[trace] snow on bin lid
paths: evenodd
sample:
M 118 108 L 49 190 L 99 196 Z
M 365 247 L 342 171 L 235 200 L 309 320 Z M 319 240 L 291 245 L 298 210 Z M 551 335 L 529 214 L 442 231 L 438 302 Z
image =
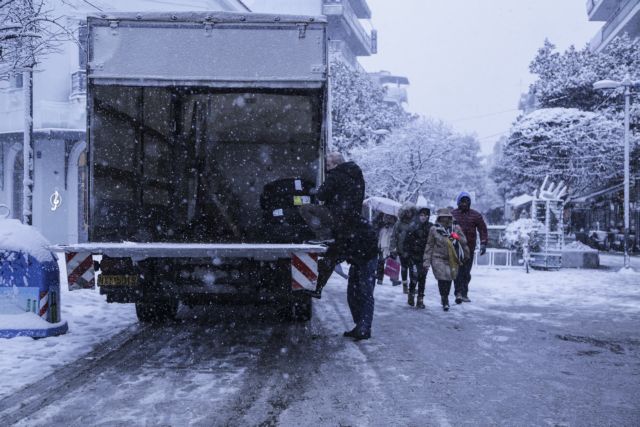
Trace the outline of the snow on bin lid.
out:
M 27 253 L 36 259 L 41 262 L 51 261 L 52 257 L 51 253 L 47 248 L 50 244 L 36 228 L 22 224 L 19 220 L 13 219 L 0 219 L 0 250 L 19 251 Z

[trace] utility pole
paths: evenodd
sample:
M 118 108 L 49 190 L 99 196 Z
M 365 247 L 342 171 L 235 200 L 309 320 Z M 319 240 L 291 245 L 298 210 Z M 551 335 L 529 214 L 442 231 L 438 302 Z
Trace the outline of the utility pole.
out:
M 31 66 L 23 71 L 24 112 L 23 158 L 23 209 L 22 216 L 24 225 L 33 225 L 33 198 L 34 176 L 34 156 L 33 127 L 33 67 Z

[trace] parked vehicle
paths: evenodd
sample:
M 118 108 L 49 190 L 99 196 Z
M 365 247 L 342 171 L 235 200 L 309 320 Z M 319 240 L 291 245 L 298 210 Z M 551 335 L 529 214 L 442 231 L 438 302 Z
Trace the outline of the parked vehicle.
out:
M 116 13 L 88 17 L 88 147 L 90 155 L 90 185 L 89 242 L 61 248 L 67 252 L 89 252 L 102 255 L 99 289 L 110 302 L 135 302 L 140 321 L 160 320 L 175 317 L 179 301 L 190 305 L 216 301 L 277 303 L 289 317 L 305 320 L 311 318 L 311 299 L 300 291 L 304 286 L 313 289 L 318 255 L 326 249 L 322 246 L 303 243 L 310 235 L 297 216 L 297 206 L 314 202 L 310 189 L 319 185 L 324 176 L 324 155 L 328 137 L 328 89 L 326 23 L 323 17 L 219 13 Z

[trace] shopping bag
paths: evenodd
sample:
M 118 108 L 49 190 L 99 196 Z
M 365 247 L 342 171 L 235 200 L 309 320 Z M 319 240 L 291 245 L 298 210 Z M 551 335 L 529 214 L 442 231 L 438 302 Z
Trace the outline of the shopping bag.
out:
M 388 257 L 385 262 L 384 274 L 388 276 L 393 282 L 399 280 L 400 268 L 400 264 L 395 258 Z

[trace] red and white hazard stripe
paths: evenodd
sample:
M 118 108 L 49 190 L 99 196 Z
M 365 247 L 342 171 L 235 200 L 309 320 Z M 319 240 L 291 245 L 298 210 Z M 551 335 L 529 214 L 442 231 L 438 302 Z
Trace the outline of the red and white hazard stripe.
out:
M 49 309 L 49 302 L 48 300 L 49 296 L 49 292 L 47 291 L 40 291 L 39 294 L 39 308 L 38 312 L 39 316 L 46 320 L 47 320 Z
M 70 252 L 66 254 L 66 263 L 69 289 L 71 290 L 81 288 L 93 288 L 95 275 L 94 271 L 92 255 L 91 253 L 81 252 L 76 253 Z
M 298 252 L 296 253 L 292 253 L 291 258 L 292 286 L 292 290 L 303 290 L 301 289 L 315 290 L 318 277 L 318 253 L 310 253 Z

